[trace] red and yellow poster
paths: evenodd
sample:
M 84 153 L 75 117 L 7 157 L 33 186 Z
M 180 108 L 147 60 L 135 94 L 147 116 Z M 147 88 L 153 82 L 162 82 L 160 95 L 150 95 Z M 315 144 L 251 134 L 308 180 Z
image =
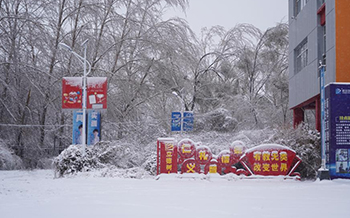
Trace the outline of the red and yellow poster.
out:
M 62 82 L 62 109 L 68 109 L 73 110 L 82 109 L 83 97 L 82 87 L 83 79 L 82 77 L 63 77 Z M 87 99 L 86 103 L 87 109 L 107 109 L 107 77 L 87 77 Z

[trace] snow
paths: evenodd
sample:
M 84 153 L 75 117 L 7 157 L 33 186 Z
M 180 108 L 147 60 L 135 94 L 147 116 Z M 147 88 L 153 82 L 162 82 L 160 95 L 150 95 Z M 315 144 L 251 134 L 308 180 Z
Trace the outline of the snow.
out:
M 187 176 L 179 177 L 172 175 L 164 175 L 157 180 L 153 178 L 141 179 L 130 179 L 110 177 L 96 177 L 92 174 L 81 174 L 69 178 L 54 179 L 54 172 L 46 170 L 37 171 L 0 171 L 0 205 L 1 217 L 12 218 L 24 217 L 29 218 L 39 217 L 61 218 L 80 217 L 85 218 L 108 217 L 165 217 L 169 218 L 176 217 L 243 217 L 247 218 L 266 217 L 272 218 L 277 217 L 292 218 L 315 217 L 319 218 L 328 217 L 350 217 L 350 211 L 348 207 L 350 203 L 350 180 L 342 180 L 305 182 L 275 179 L 238 179 L 232 176 L 220 177 L 213 177 L 209 179 L 204 179 L 200 176 L 196 177 Z
M 82 85 L 82 81 L 83 77 L 64 77 L 63 79 L 65 80 L 67 85 L 72 86 L 76 86 L 81 87 Z
M 89 86 L 95 87 L 97 86 L 102 87 L 105 82 L 107 81 L 107 77 L 87 77 L 87 82 Z
M 253 150 L 265 150 L 282 149 L 289 150 L 294 152 L 295 154 L 296 152 L 294 150 L 289 147 L 278 144 L 261 144 L 261 145 L 253 147 L 247 150 L 246 149 L 246 153 L 248 153 L 252 151 Z

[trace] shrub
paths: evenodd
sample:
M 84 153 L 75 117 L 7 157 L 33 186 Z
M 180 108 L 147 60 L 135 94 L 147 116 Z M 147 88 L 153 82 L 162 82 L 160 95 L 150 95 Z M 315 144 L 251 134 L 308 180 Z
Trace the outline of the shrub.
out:
M 93 169 L 101 168 L 110 166 L 111 167 L 115 167 L 123 169 L 128 169 L 141 166 L 145 160 L 145 158 L 141 149 L 137 149 L 137 146 L 130 143 L 106 142 L 100 142 L 93 146 L 72 145 L 63 151 L 59 156 L 55 158 L 54 163 L 55 170 L 56 176 L 61 177 L 68 174 L 74 174 L 80 172 L 89 171 Z
M 6 142 L 0 139 L 0 170 L 15 170 L 22 169 L 23 167 L 23 163 L 21 159 L 16 155 L 15 155 L 13 151 L 8 147 Z
M 315 130 L 310 130 L 307 125 L 302 125 L 295 129 L 283 129 L 277 130 L 276 134 L 273 137 L 272 141 L 289 147 L 296 151 L 297 155 L 301 158 L 302 162 L 296 171 L 301 173 L 301 177 L 304 179 L 316 179 L 317 175 L 317 172 L 320 167 L 321 163 L 321 140 L 319 132 Z

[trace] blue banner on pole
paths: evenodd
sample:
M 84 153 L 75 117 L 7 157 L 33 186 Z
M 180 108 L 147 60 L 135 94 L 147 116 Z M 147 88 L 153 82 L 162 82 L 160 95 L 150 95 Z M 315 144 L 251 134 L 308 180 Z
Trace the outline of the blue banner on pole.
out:
M 93 145 L 100 141 L 101 139 L 101 112 L 99 111 L 90 111 L 88 115 L 88 132 L 87 137 L 88 135 L 87 145 Z
M 338 178 L 350 178 L 350 84 L 338 83 L 332 83 L 325 87 L 325 148 L 327 168 L 329 169 L 331 179 Z
M 171 131 L 181 131 L 181 118 L 182 120 L 181 112 L 172 112 L 171 127 Z
M 193 113 L 192 111 L 187 111 L 183 113 L 183 131 L 193 131 L 194 118 Z
M 83 122 L 83 112 L 81 111 L 74 111 L 73 114 L 73 127 L 72 144 L 82 144 L 82 140 Z

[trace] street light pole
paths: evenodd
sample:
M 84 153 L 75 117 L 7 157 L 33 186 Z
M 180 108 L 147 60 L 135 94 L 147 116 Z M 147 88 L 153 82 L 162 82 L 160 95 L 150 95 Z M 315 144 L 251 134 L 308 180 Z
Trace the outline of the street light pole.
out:
M 82 136 L 82 145 L 86 146 L 86 119 L 87 99 L 87 95 L 86 91 L 87 87 L 87 76 L 91 71 L 91 65 L 87 60 L 86 56 L 87 50 L 87 45 L 88 39 L 82 43 L 82 45 L 84 48 L 84 57 L 81 57 L 80 55 L 73 51 L 71 47 L 63 43 L 59 43 L 60 46 L 67 49 L 69 51 L 82 62 L 84 67 L 83 80 L 83 88 L 82 86 L 83 92 L 83 102 L 82 106 L 83 114 L 83 122 L 82 129 L 83 127 Z M 88 64 L 89 66 L 89 70 L 87 73 L 86 70 L 87 70 L 86 65 Z
M 87 60 L 86 59 L 87 44 L 88 40 L 85 40 L 82 45 L 83 47 L 84 45 L 84 67 L 83 84 L 83 106 L 82 104 L 83 110 L 83 130 L 82 139 L 82 143 L 85 147 L 86 143 L 86 112 L 87 106 L 86 108 L 87 98 L 86 87 L 87 85 L 86 65 Z
M 326 166 L 326 147 L 325 140 L 326 142 L 325 126 L 325 65 L 322 64 L 322 61 L 320 61 L 320 67 L 319 65 L 320 75 L 320 89 L 321 109 L 321 167 L 318 171 L 318 176 L 320 180 L 329 179 L 330 179 L 329 171 Z

